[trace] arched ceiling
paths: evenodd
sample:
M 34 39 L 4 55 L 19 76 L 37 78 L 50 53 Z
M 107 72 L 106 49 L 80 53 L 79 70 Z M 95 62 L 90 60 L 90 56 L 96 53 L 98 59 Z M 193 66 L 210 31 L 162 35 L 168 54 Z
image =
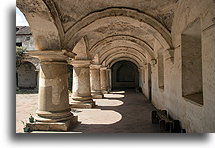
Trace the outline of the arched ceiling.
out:
M 63 0 L 17 0 L 17 6 L 24 14 L 30 25 L 35 41 L 37 49 L 63 49 L 72 50 L 79 41 L 84 37 L 86 41 L 87 48 L 93 56 L 98 53 L 103 53 L 110 50 L 107 48 L 118 50 L 122 47 L 125 49 L 129 48 L 129 54 L 140 52 L 140 58 L 147 57 L 154 58 L 154 47 L 161 49 L 161 48 L 166 49 L 172 48 L 172 43 L 170 34 L 172 21 L 175 9 L 178 0 L 116 0 L 118 1 L 110 0 Z M 125 58 L 126 54 L 122 57 L 118 56 L 118 58 Z M 145 58 L 140 60 L 141 61 L 145 61 Z M 105 59 L 108 57 L 101 57 Z M 154 46 L 155 42 L 157 46 Z
M 73 1 L 67 0 L 54 0 L 55 3 L 61 17 L 61 21 L 66 31 L 67 30 L 82 18 L 93 12 L 104 9 L 112 7 L 121 7 L 132 8 L 143 12 L 157 19 L 158 20 L 165 26 L 170 30 L 171 29 L 172 19 L 173 14 L 175 9 L 175 5 L 178 0 L 116 0 L 71 0 Z
M 109 67 L 110 68 L 111 67 L 116 63 L 120 61 L 129 61 L 133 63 L 139 68 L 142 66 L 137 62 L 137 61 L 132 58 L 128 57 L 120 57 L 118 58 L 116 60 L 116 58 L 111 61 L 105 65 L 105 63 L 103 63 L 103 65 Z
M 110 66 L 110 64 L 114 61 L 118 59 L 127 58 L 131 59 L 137 63 L 138 63 L 138 66 L 141 66 L 145 64 L 146 62 L 141 56 L 136 54 L 132 52 L 126 51 L 119 51 L 115 53 L 113 53 L 109 55 L 104 59 L 101 61 L 101 64 L 104 66 Z
M 94 12 L 88 15 L 84 18 L 80 20 L 70 28 L 65 34 L 65 39 L 63 44 L 69 48 L 73 48 L 77 43 L 83 36 L 87 36 L 89 40 L 89 47 L 92 40 L 92 46 L 96 42 L 102 38 L 113 35 L 124 34 L 132 36 L 136 36 L 138 38 L 144 39 L 148 42 L 152 45 L 154 43 L 150 43 L 154 40 L 158 40 L 163 47 L 167 48 L 172 46 L 171 41 L 171 36 L 169 31 L 160 23 L 158 21 L 142 12 L 128 8 L 110 8 L 103 10 Z M 94 39 L 94 43 L 93 42 Z
M 142 61 L 146 62 L 146 56 L 140 51 L 138 49 L 126 47 L 120 46 L 118 47 L 109 49 L 109 50 L 100 55 L 100 59 L 101 63 L 106 60 L 107 60 L 108 57 L 113 56 L 117 54 L 129 54 L 134 55 L 141 60 L 144 60 Z
M 152 58 L 154 58 L 153 48 L 151 47 L 145 42 L 139 39 L 132 36 L 122 35 L 117 35 L 115 36 L 111 36 L 103 39 L 99 41 L 90 48 L 90 52 L 93 57 L 98 53 L 99 55 L 103 55 L 104 54 L 112 49 L 116 49 L 118 47 L 127 47 L 131 49 L 135 49 L 137 50 L 146 57 L 146 55 L 148 55 Z M 114 50 L 113 52 L 115 52 Z

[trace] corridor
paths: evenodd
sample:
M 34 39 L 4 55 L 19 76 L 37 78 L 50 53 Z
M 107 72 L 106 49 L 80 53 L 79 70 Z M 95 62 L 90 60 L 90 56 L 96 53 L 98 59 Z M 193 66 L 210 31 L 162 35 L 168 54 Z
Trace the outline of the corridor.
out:
M 134 90 L 126 90 L 124 91 L 113 91 L 108 94 L 104 94 L 105 98 L 101 99 L 94 99 L 97 105 L 95 108 L 87 109 L 72 109 L 73 114 L 78 116 L 78 122 L 75 126 L 69 133 L 150 133 L 159 132 L 159 126 L 151 124 L 151 111 L 156 108 L 148 101 L 142 93 L 135 92 Z M 32 115 L 36 111 L 37 107 L 37 94 L 16 94 L 16 102 L 17 106 L 16 111 L 16 133 L 23 133 L 22 127 L 22 123 L 20 121 L 28 118 L 31 113 Z M 35 131 L 32 133 L 45 133 L 47 132 L 41 131 Z M 47 131 L 48 133 L 54 131 Z
M 78 116 L 78 121 L 81 122 L 77 124 L 73 130 L 74 132 L 87 133 L 150 133 L 159 132 L 159 128 L 158 125 L 151 125 L 151 111 L 156 108 L 145 98 L 142 93 L 135 92 L 134 90 L 126 90 L 124 91 L 113 91 L 108 94 L 105 94 L 105 99 L 95 99 L 97 107 L 90 109 L 81 109 L 73 110 L 74 114 Z

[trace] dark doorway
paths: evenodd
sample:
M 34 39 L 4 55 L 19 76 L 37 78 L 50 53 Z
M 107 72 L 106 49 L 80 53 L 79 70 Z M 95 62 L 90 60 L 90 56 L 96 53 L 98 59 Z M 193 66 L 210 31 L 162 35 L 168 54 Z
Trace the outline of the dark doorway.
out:
M 138 88 L 139 84 L 139 74 L 137 66 L 133 63 L 129 61 L 120 61 L 116 63 L 111 67 L 112 73 L 112 87 L 113 89 L 130 88 Z

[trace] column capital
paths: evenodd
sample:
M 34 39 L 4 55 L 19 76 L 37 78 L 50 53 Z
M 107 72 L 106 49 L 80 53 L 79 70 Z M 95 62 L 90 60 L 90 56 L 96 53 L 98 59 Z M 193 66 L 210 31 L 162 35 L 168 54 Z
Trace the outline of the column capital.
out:
M 99 64 L 91 64 L 90 67 L 90 69 L 100 69 L 101 67 L 101 65 Z
M 89 67 L 91 63 L 91 60 L 72 60 L 70 64 L 74 66 L 75 67 Z
M 100 70 L 107 70 L 108 68 L 104 66 L 101 66 Z
M 45 61 L 46 62 L 58 61 L 59 62 L 68 60 L 69 58 L 73 58 L 77 55 L 76 54 L 67 50 L 36 50 L 32 51 L 27 51 L 26 56 L 34 57 L 40 59 L 41 62 Z
M 138 69 L 138 70 L 142 70 L 146 68 L 144 66 L 140 66 Z
M 175 48 L 168 48 L 170 49 L 166 49 L 163 53 L 166 57 L 166 60 L 170 60 L 169 59 L 173 62 L 174 62 L 174 56 Z
M 111 68 L 107 68 L 107 71 L 111 71 Z

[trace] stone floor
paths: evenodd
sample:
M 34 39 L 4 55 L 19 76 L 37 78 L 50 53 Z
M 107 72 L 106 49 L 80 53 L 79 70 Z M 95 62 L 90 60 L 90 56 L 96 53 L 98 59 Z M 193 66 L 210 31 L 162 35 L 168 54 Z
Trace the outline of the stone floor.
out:
M 90 109 L 72 109 L 72 112 L 76 115 L 78 115 L 78 119 L 79 123 L 74 127 L 71 133 L 150 133 L 159 132 L 159 128 L 158 125 L 151 125 L 151 112 L 154 108 L 152 104 L 148 102 L 146 98 L 140 93 L 130 90 L 126 90 L 124 91 L 113 91 L 109 93 L 111 94 L 106 94 L 104 99 L 95 99 L 96 103 L 96 108 Z M 31 114 L 35 115 L 35 111 L 37 107 L 37 94 L 17 94 L 16 97 L 17 97 L 16 102 L 17 107 L 16 112 L 16 132 L 18 133 L 22 132 L 22 124 L 20 121 L 29 117 L 30 113 Z

